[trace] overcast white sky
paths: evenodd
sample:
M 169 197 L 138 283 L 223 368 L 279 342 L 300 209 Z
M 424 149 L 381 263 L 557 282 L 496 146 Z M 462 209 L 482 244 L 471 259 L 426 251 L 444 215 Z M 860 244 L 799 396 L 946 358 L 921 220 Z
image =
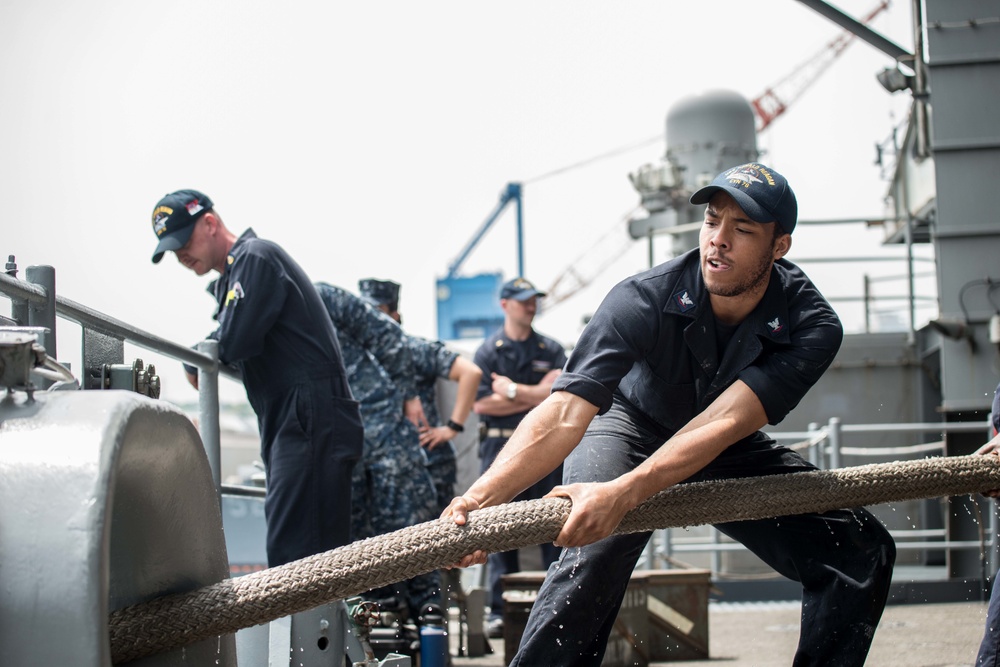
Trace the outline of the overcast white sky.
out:
M 313 277 L 355 290 L 360 277 L 390 278 L 402 283 L 403 323 L 415 334 L 436 336 L 435 283 L 495 205 L 507 181 L 523 181 L 662 133 L 667 112 L 676 101 L 709 89 L 731 89 L 751 99 L 792 71 L 841 30 L 794 0 L 749 3 L 736 0 L 590 2 L 509 0 L 501 2 L 391 0 L 368 2 L 268 1 L 0 0 L 0 254 L 16 256 L 19 266 L 55 265 L 60 294 L 181 344 L 194 343 L 211 330 L 212 300 L 202 291 L 208 279 L 194 276 L 169 257 L 154 267 L 150 212 L 161 195 L 187 186 L 205 191 L 237 234 L 247 227 L 285 247 Z M 798 194 L 801 219 L 881 216 L 886 185 L 874 163 L 875 147 L 906 114 L 906 95 L 885 93 L 874 77 L 891 59 L 858 40 L 758 141 L 765 161 L 786 175 Z M 639 203 L 626 175 L 665 153 L 662 141 L 524 186 L 526 275 L 544 289 L 596 241 L 612 248 L 625 236 L 624 215 Z M 611 284 L 648 265 L 646 243 L 637 243 L 587 289 L 539 317 L 537 328 L 569 344 Z M 836 227 L 798 229 L 790 259 L 826 253 L 880 253 L 881 232 Z M 462 273 L 516 272 L 513 216 L 505 215 L 467 261 Z M 805 267 L 829 295 L 861 293 L 860 268 Z M 912 48 L 909 3 L 897 0 L 872 26 L 908 50 Z M 135 354 L 158 365 L 167 399 L 195 399 L 172 363 L 140 349 Z M 79 359 L 79 331 L 67 325 L 59 330 L 59 358 Z M 835 5 L 858 17 L 872 9 L 876 0 L 841 0 Z M 858 310 L 841 312 L 850 331 L 860 326 Z M 655 261 L 667 259 L 665 241 Z M 242 395 L 234 385 L 223 395 Z

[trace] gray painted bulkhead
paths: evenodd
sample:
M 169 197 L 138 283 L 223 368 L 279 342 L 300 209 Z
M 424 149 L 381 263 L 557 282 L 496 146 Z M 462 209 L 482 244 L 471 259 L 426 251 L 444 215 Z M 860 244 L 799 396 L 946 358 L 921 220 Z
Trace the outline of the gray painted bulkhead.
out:
M 938 263 L 938 290 L 942 317 L 966 322 L 977 344 L 973 348 L 967 341 L 943 340 L 940 348 L 942 400 L 940 410 L 947 422 L 972 421 L 986 418 L 1000 373 L 997 344 L 989 342 L 988 321 L 997 311 L 991 284 L 1000 280 L 1000 227 L 995 196 L 997 175 L 1000 171 L 1000 139 L 996 111 L 1000 90 L 1000 8 L 995 0 L 928 0 L 925 5 L 930 130 L 929 145 L 935 161 L 936 191 L 932 236 Z M 974 520 L 973 498 L 953 499 L 947 529 L 950 539 L 976 539 L 981 526 Z M 948 553 L 948 568 L 952 577 L 970 576 L 982 570 L 978 555 L 968 552 Z M 969 433 L 948 435 L 946 452 L 950 455 L 971 454 L 984 440 Z

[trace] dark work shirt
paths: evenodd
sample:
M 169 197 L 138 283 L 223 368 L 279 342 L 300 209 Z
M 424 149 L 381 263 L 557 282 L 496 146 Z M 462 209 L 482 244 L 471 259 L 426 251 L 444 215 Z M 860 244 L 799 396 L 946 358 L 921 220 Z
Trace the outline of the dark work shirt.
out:
M 804 273 L 790 261 L 778 260 L 772 269 L 769 285 L 759 304 L 735 330 L 723 356 L 717 348 L 715 320 L 700 270 L 698 249 L 622 281 L 611 290 L 586 327 L 553 389 L 572 392 L 598 407 L 601 415 L 609 409 L 615 397 L 630 403 L 661 427 L 667 438 L 702 411 L 738 378 L 759 397 L 771 425 L 780 422 L 831 364 L 843 339 L 842 327 L 836 314 Z
M 740 325 L 732 325 L 726 324 L 715 318 L 714 325 L 716 344 L 716 352 L 719 359 L 723 358 L 726 350 L 735 333 Z M 737 344 L 739 343 L 739 339 L 737 339 Z
M 533 331 L 527 340 L 515 341 L 506 336 L 501 328 L 482 343 L 475 353 L 474 361 L 479 366 L 483 373 L 476 397 L 478 400 L 492 394 L 492 373 L 508 377 L 515 382 L 530 385 L 538 385 L 546 374 L 555 369 L 561 369 L 566 361 L 564 348 L 556 341 Z M 489 426 L 503 428 L 515 428 L 527 413 L 525 412 L 504 416 L 480 415 L 480 419 Z
M 332 378 L 342 397 L 351 397 L 345 374 L 341 350 L 334 327 L 314 286 L 300 266 L 277 244 L 256 237 L 251 228 L 239 237 L 230 251 L 225 272 L 214 282 L 213 289 L 219 307 L 215 317 L 220 326 L 211 336 L 219 342 L 219 357 L 222 362 L 235 364 L 240 370 L 250 403 L 258 413 L 267 398 L 305 381 Z

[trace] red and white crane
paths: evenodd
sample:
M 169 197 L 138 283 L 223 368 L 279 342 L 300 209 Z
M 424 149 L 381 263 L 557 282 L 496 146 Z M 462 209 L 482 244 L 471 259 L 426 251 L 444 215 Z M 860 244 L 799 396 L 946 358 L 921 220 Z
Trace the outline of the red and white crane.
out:
M 757 119 L 756 128 L 758 133 L 763 131 L 809 88 L 830 66 L 844 51 L 857 36 L 852 32 L 845 29 L 841 34 L 774 84 L 753 99 L 750 103 Z M 890 5 L 889 0 L 883 0 L 859 21 L 863 24 L 868 24 Z

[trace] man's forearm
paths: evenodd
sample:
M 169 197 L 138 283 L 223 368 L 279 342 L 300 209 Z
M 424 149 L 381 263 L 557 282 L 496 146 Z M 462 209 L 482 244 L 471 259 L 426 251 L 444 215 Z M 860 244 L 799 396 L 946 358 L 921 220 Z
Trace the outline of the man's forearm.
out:
M 477 414 L 496 417 L 501 417 L 523 413 L 532 409 L 542 401 L 531 401 L 521 396 L 522 385 L 518 385 L 518 396 L 513 400 L 495 393 L 481 399 L 475 403 L 475 410 Z
M 528 385 L 518 383 L 516 396 L 513 400 L 507 399 L 512 403 L 521 411 L 529 410 L 539 405 L 548 397 L 551 392 L 552 382 L 546 384 Z
M 451 416 L 452 421 L 460 424 L 464 423 L 473 407 L 475 400 L 476 391 L 480 382 L 482 373 L 478 366 L 458 356 L 449 371 L 449 379 L 457 383 L 456 397 Z
M 464 495 L 473 498 L 482 507 L 500 504 L 508 501 L 555 469 L 579 443 L 587 427 L 597 412 L 597 407 L 580 398 L 564 392 L 557 392 L 527 415 L 490 467 Z
M 552 371 L 544 377 L 540 383 L 535 385 L 516 383 L 516 392 L 512 399 L 506 393 L 507 388 L 511 383 L 508 377 L 498 376 L 499 382 L 494 383 L 494 393 L 477 401 L 474 408 L 477 414 L 500 417 L 522 413 L 531 410 L 542 403 L 550 395 L 553 382 L 560 372 Z M 498 384 L 502 385 L 500 390 L 496 389 Z
M 757 431 L 767 423 L 766 413 L 758 398 L 743 382 L 737 380 L 704 411 L 691 420 L 640 466 L 615 481 L 621 488 L 622 493 L 628 495 L 632 508 L 658 492 L 683 481 L 709 464 L 726 448 Z

